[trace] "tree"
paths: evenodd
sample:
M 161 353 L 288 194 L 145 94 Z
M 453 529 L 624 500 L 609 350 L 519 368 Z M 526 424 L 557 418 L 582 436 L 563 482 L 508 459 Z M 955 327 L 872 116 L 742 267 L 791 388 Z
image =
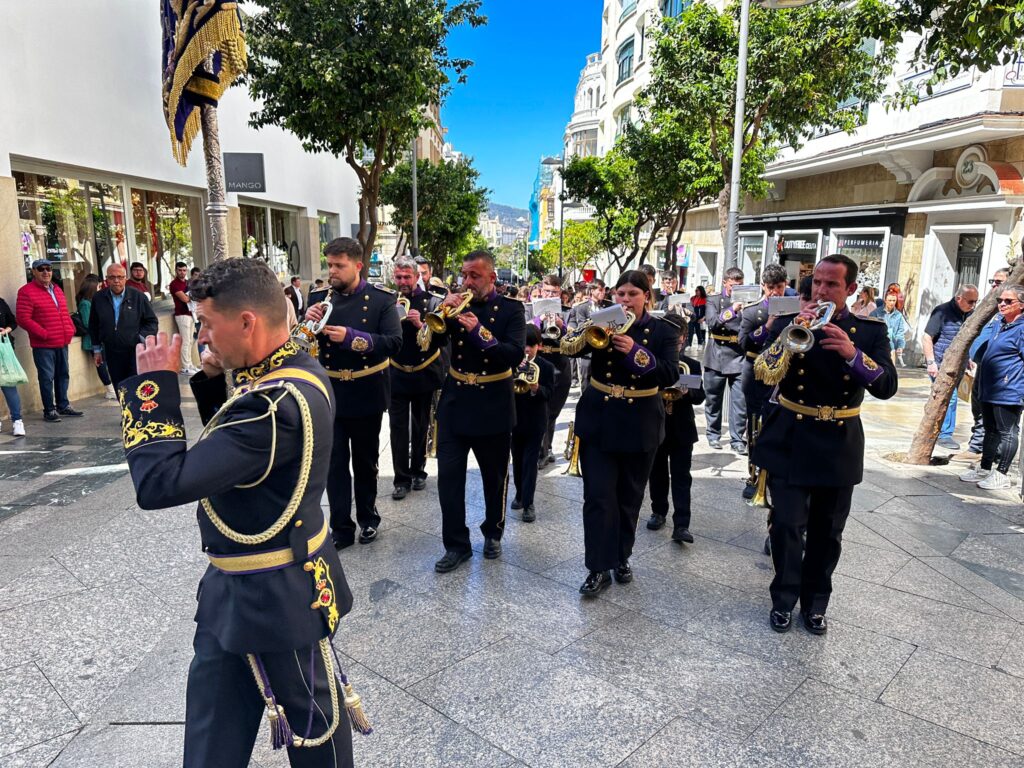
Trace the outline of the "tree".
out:
M 743 125 L 743 154 L 744 178 L 754 182 L 758 174 L 752 172 L 771 159 L 774 145 L 788 145 L 796 149 L 818 129 L 853 130 L 863 118 L 858 105 L 874 102 L 883 94 L 896 54 L 895 46 L 883 42 L 877 51 L 865 44 L 864 29 L 887 17 L 888 11 L 880 0 L 861 0 L 852 7 L 837 0 L 821 0 L 813 5 L 793 10 L 771 11 L 751 6 L 747 87 Z M 693 136 L 707 136 L 708 149 L 719 167 L 718 202 L 720 229 L 725 240 L 728 218 L 738 50 L 738 4 L 719 12 L 712 4 L 694 3 L 677 18 L 666 18 L 654 35 L 652 79 L 642 96 L 647 108 L 690 128 Z M 765 188 L 756 184 L 745 188 L 756 195 Z
M 415 0 L 252 0 L 263 10 L 248 17 L 249 70 L 246 79 L 251 94 L 262 106 L 249 121 L 254 128 L 277 125 L 295 134 L 308 152 L 325 152 L 344 158 L 360 182 L 358 238 L 366 253 L 372 252 L 376 236 L 380 185 L 384 174 L 396 164 L 420 128 L 432 123 L 425 113 L 427 106 L 442 104 L 451 87 L 451 75 L 460 83 L 472 62 L 449 55 L 445 38 L 453 27 L 466 23 L 476 28 L 487 21 L 478 13 L 482 0 Z
M 479 174 L 466 159 L 455 162 L 442 161 L 435 165 L 426 160 L 419 160 L 417 164 L 418 217 L 420 253 L 430 260 L 436 273 L 441 275 L 449 265 L 450 258 L 486 244 L 476 232 L 479 214 L 486 210 L 488 190 L 477 185 Z M 411 163 L 403 162 L 398 165 L 382 180 L 380 198 L 382 203 L 393 208 L 392 223 L 409 235 L 412 231 L 412 194 Z
M 566 220 L 565 225 L 564 240 L 561 244 L 563 267 L 565 271 L 581 270 L 587 263 L 604 250 L 598 223 L 594 221 L 578 221 Z M 560 230 L 555 230 L 531 265 L 538 274 L 556 273 L 559 261 L 560 239 Z

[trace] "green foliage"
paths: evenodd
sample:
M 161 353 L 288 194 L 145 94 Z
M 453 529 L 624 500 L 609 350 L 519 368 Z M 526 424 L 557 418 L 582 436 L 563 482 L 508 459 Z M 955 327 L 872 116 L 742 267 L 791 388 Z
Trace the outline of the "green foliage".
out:
M 599 224 L 595 220 L 583 221 L 565 220 L 564 242 L 561 243 L 563 268 L 566 271 L 580 270 L 590 261 L 604 250 Z M 560 231 L 555 230 L 540 252 L 536 254 L 530 269 L 538 274 L 557 273 L 559 260 Z
M 419 211 L 419 251 L 431 261 L 436 274 L 442 274 L 450 259 L 477 248 L 486 247 L 486 243 L 476 231 L 479 214 L 486 210 L 488 189 L 477 186 L 479 174 L 468 161 L 452 162 L 442 161 L 435 165 L 426 160 L 419 160 L 417 164 L 417 191 Z M 412 208 L 411 165 L 407 161 L 398 165 L 382 180 L 380 202 L 393 208 L 392 222 L 409 236 L 412 231 Z
M 252 0 L 262 11 L 248 17 L 246 33 L 250 54 L 247 82 L 251 94 L 262 106 L 251 118 L 252 127 L 279 126 L 298 136 L 307 151 L 343 156 L 361 183 L 359 239 L 368 253 L 376 236 L 380 180 L 407 149 L 418 130 L 431 122 L 423 113 L 429 104 L 441 105 L 451 86 L 451 77 L 461 82 L 472 62 L 450 55 L 445 38 L 453 27 L 466 23 L 476 27 L 487 22 L 478 12 L 482 1 L 410 0 Z

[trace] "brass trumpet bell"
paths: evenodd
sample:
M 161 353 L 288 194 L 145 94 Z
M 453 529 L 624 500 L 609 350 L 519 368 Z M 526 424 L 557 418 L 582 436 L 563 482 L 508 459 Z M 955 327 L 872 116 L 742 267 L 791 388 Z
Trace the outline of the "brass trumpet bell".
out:
M 781 343 L 792 353 L 801 353 L 806 352 L 812 348 L 815 342 L 813 332 L 830 322 L 836 308 L 835 302 L 823 302 L 818 305 L 816 318 L 809 322 L 804 320 L 796 321 L 784 329 L 780 335 Z
M 772 509 L 767 497 L 767 470 L 761 469 L 758 473 L 754 496 L 746 502 L 748 506 L 757 508 Z
M 397 304 L 400 321 L 403 321 L 407 319 L 411 307 L 411 303 L 409 299 L 401 295 L 397 300 Z
M 425 324 L 430 328 L 431 332 L 438 334 L 445 332 L 447 320 L 455 317 L 462 313 L 468 307 L 472 300 L 473 296 L 472 291 L 467 291 L 461 295 L 462 301 L 456 306 L 444 305 L 440 307 L 435 311 L 427 314 L 425 318 Z
M 604 349 L 609 346 L 614 335 L 625 333 L 635 321 L 636 317 L 632 312 L 626 311 L 626 320 L 620 325 L 609 327 L 594 325 L 588 325 L 584 331 L 584 337 L 587 343 L 592 347 L 596 349 Z
M 530 391 L 531 387 L 535 384 L 539 383 L 540 369 L 536 362 L 529 360 L 524 360 L 524 364 L 520 365 L 513 383 L 515 394 L 525 394 Z
M 569 465 L 563 474 L 572 477 L 582 477 L 579 457 L 580 449 L 580 437 L 574 437 L 572 443 L 572 448 L 569 459 Z
M 571 459 L 574 442 L 574 437 L 575 433 L 574 428 L 574 421 L 570 421 L 568 427 L 568 432 L 565 446 L 563 452 L 563 458 L 568 461 Z

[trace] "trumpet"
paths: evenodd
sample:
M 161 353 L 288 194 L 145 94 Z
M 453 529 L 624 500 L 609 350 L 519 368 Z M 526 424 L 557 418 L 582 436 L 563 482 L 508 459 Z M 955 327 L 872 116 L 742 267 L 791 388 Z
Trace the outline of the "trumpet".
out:
M 746 502 L 749 507 L 772 509 L 767 497 L 767 483 L 768 475 L 767 470 L 763 469 L 758 470 L 754 496 Z
M 411 306 L 410 300 L 404 296 L 398 296 L 397 303 L 400 321 L 403 321 L 407 319 Z
M 568 432 L 565 446 L 563 452 L 563 458 L 567 461 L 571 459 L 573 449 L 575 432 L 574 429 L 574 421 L 570 421 L 568 427 Z
M 528 393 L 533 385 L 539 383 L 540 369 L 537 363 L 531 360 L 524 360 L 519 367 L 513 384 L 515 394 L 524 394 Z
M 557 340 L 561 334 L 560 329 L 556 321 L 554 313 L 549 313 L 544 316 L 541 334 L 542 339 L 549 341 Z
M 637 319 L 631 311 L 625 311 L 626 319 L 622 324 L 609 326 L 593 325 L 587 326 L 584 331 L 584 337 L 589 345 L 596 349 L 606 349 L 610 344 L 613 335 L 625 333 Z
M 427 314 L 425 318 L 425 323 L 432 333 L 445 333 L 447 320 L 455 317 L 464 312 L 473 299 L 473 295 L 472 291 L 467 291 L 460 295 L 462 300 L 457 306 L 443 305 L 433 312 Z
M 572 440 L 571 446 L 572 446 L 569 456 L 569 464 L 567 468 L 562 474 L 567 476 L 576 477 L 582 477 L 579 455 L 580 451 L 580 438 L 576 435 Z
M 317 337 L 328 324 L 332 308 L 331 300 L 333 289 L 329 289 L 323 301 L 319 302 L 313 306 L 322 308 L 324 314 L 320 320 L 307 320 L 296 325 L 290 332 L 290 339 L 310 354 L 316 355 Z
M 664 403 L 665 413 L 668 415 L 672 414 L 674 402 L 678 401 L 684 395 L 682 388 L 675 386 L 662 389 L 661 395 Z
M 809 321 L 805 319 L 799 318 L 783 330 L 779 337 L 781 342 L 790 352 L 797 353 L 806 352 L 812 348 L 815 342 L 813 332 L 830 322 L 836 308 L 835 302 L 822 302 L 817 306 L 815 319 Z

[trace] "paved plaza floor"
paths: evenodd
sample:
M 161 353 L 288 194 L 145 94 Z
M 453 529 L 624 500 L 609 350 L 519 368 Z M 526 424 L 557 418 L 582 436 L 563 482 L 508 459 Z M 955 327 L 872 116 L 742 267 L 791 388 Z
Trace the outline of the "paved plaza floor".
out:
M 825 638 L 797 628 L 781 637 L 768 628 L 770 561 L 762 552 L 765 515 L 739 500 L 746 459 L 699 444 L 694 458 L 693 546 L 672 544 L 668 534 L 639 527 L 632 585 L 614 585 L 597 600 L 582 601 L 576 591 L 583 577 L 582 480 L 564 476 L 565 461 L 541 472 L 535 524 L 525 524 L 509 512 L 501 560 L 483 561 L 479 529 L 473 528 L 475 557 L 455 574 L 436 575 L 432 564 L 442 552 L 434 466 L 426 490 L 392 502 L 390 452 L 382 441 L 379 508 L 384 520 L 378 542 L 341 552 L 356 603 L 334 640 L 376 729 L 370 737 L 354 736 L 356 766 L 412 768 L 758 766 L 1023 766 L 1024 745 L 1024 509 L 1014 492 L 985 492 L 957 480 L 954 467 L 907 468 L 883 457 L 906 448 L 928 387 L 920 373 L 908 375 L 894 401 L 868 404 L 864 417 L 869 443 L 865 482 L 855 492 Z M 0 440 L 0 767 L 161 768 L 181 765 L 185 675 L 190 658 L 195 590 L 204 567 L 193 507 L 140 512 L 122 461 L 116 403 L 82 402 L 86 417 L 50 426 L 31 415 L 28 438 Z M 288 765 L 262 732 L 251 764 L 265 768 Z M 479 475 L 470 469 L 467 500 L 471 521 L 483 516 Z M 572 412 L 572 400 L 560 419 L 559 450 Z M 193 438 L 199 432 L 196 408 L 185 405 Z M 970 412 L 961 406 L 961 434 Z

